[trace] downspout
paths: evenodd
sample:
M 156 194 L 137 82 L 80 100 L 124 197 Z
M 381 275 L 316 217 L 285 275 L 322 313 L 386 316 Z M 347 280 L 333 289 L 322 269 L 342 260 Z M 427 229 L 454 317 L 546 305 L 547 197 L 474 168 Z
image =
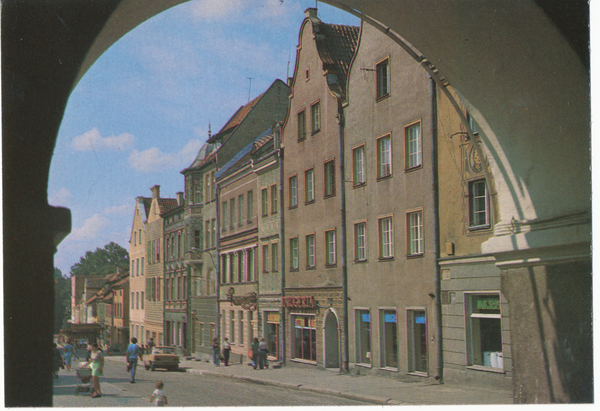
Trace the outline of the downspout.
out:
M 187 267 L 187 271 L 186 288 L 186 320 L 187 324 L 186 331 L 186 356 L 191 358 L 192 333 L 191 303 L 191 278 L 192 268 L 188 263 Z
M 215 337 L 219 342 L 220 338 L 220 283 L 221 273 L 220 242 L 220 188 L 215 178 L 215 195 L 216 217 L 216 231 L 215 235 L 216 247 L 216 294 L 216 308 L 215 331 Z
M 437 105 L 437 88 L 435 80 L 430 77 L 431 101 L 431 129 L 433 189 L 433 240 L 435 264 L 435 303 L 437 358 L 437 372 L 435 379 L 443 383 L 443 342 L 442 333 L 443 329 L 442 325 L 441 282 L 441 271 L 439 262 L 440 256 L 440 233 L 439 210 L 439 187 L 438 164 Z
M 343 360 L 340 366 L 340 372 L 345 373 L 349 373 L 349 343 L 348 320 L 348 290 L 347 267 L 346 234 L 346 221 L 345 178 L 344 126 L 345 121 L 343 113 L 342 101 L 339 97 L 337 98 L 338 106 L 339 151 L 340 175 L 340 201 L 341 227 L 340 231 L 342 244 L 341 245 L 342 284 L 343 316 L 342 323 L 343 353 Z
M 280 342 L 281 364 L 284 365 L 286 360 L 286 355 L 285 351 L 286 343 L 285 309 L 283 306 L 283 301 L 285 286 L 285 272 L 284 265 L 285 247 L 284 210 L 284 194 L 283 183 L 284 169 L 283 171 L 284 164 L 283 160 L 284 152 L 279 141 L 280 146 L 277 151 L 279 170 L 279 195 L 280 231 L 279 236 L 280 240 L 279 255 L 280 278 L 281 284 L 280 294 L 281 298 L 280 311 L 280 331 L 281 335 Z

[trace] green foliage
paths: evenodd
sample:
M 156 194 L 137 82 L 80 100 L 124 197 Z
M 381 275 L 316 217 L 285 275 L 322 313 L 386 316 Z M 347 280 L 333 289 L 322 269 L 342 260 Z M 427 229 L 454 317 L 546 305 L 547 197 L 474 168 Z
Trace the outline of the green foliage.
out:
M 129 268 L 129 258 L 128 251 L 114 242 L 111 242 L 103 248 L 98 248 L 93 252 L 88 250 L 79 262 L 73 265 L 70 272 L 71 277 L 81 275 L 102 276 L 116 272 L 117 267 L 122 271 L 127 271 Z
M 54 332 L 57 333 L 66 326 L 67 321 L 70 317 L 71 313 L 71 279 L 63 276 L 62 271 L 55 267 L 54 274 Z

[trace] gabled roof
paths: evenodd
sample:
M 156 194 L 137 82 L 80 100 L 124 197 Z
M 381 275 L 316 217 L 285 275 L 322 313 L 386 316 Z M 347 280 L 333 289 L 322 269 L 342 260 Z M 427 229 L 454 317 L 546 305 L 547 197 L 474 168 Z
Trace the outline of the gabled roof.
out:
M 172 209 L 177 207 L 179 205 L 177 199 L 167 198 L 159 198 L 158 200 L 159 210 L 159 214 L 162 214 Z
M 239 108 L 236 112 L 227 122 L 220 131 L 211 137 L 208 141 L 210 142 L 214 142 L 218 140 L 225 140 L 246 117 L 252 109 L 260 100 L 267 92 L 263 92 L 263 93 L 245 105 Z

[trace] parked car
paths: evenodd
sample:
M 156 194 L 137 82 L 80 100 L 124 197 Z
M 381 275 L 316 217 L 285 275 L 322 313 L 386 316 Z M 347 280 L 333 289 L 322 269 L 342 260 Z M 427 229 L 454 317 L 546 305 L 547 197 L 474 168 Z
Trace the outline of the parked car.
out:
M 77 344 L 77 348 L 82 349 L 87 349 L 88 347 L 89 342 L 88 339 L 80 339 Z
M 153 371 L 158 368 L 162 368 L 166 369 L 170 371 L 175 371 L 179 370 L 179 366 L 180 360 L 179 356 L 175 352 L 175 348 L 170 346 L 155 346 L 152 351 L 152 353 L 144 356 L 144 365 L 147 370 L 151 370 Z

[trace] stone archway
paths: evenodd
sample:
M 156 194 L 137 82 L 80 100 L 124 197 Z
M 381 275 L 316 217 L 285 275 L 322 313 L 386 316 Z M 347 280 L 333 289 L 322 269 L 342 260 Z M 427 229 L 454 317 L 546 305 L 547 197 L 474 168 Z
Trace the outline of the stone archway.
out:
M 560 293 L 572 272 L 589 273 L 591 230 L 590 119 L 587 32 L 590 6 L 584 1 L 509 0 L 499 3 L 438 0 L 375 2 L 368 0 L 325 0 L 329 4 L 368 16 L 403 37 L 426 56 L 458 91 L 489 139 L 485 142 L 500 200 L 500 219 L 495 235 L 482 250 L 495 256 L 507 273 L 507 289 L 520 290 L 519 276 L 526 276 L 531 284 L 550 283 L 549 296 Z M 53 256 L 56 245 L 70 232 L 70 210 L 47 205 L 47 184 L 52 153 L 68 97 L 82 75 L 104 51 L 126 33 L 149 18 L 185 0 L 112 0 L 100 2 L 6 1 L 2 3 L 2 47 L 4 262 L 5 330 L 6 406 L 47 406 L 52 404 L 51 357 L 49 342 L 52 335 Z M 537 319 L 553 330 L 552 341 L 557 342 L 566 331 L 552 323 L 552 312 Z M 564 390 L 552 389 L 548 401 L 571 400 Z M 561 368 L 559 359 L 549 358 L 546 370 Z M 577 292 L 560 301 L 577 304 Z M 22 357 L 22 352 L 39 353 L 39 357 Z M 30 329 L 36 329 L 39 338 L 30 338 Z M 543 375 L 536 375 L 532 383 L 545 380 Z

